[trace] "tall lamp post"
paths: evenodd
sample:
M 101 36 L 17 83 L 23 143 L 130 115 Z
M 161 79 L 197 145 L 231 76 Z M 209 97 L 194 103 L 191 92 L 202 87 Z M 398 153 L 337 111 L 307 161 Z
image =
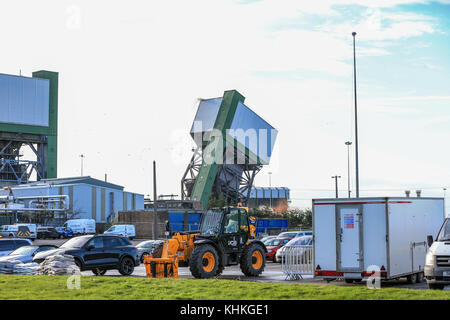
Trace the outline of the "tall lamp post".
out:
M 356 183 L 356 198 L 359 198 L 359 171 L 358 150 L 358 128 L 357 107 L 357 101 L 356 80 L 356 57 L 355 44 L 355 40 L 356 32 L 352 32 L 353 40 L 354 72 L 354 95 L 355 117 L 355 155 L 356 177 L 355 176 Z
M 350 145 L 353 143 L 350 141 L 346 141 L 345 144 L 347 146 L 347 150 L 348 158 L 347 156 L 348 162 L 348 194 L 348 198 L 352 197 L 351 196 L 350 183 Z
M 338 198 L 338 178 L 341 178 L 341 176 L 336 175 L 331 177 L 333 179 L 335 179 L 335 186 L 336 198 Z
M 82 154 L 80 155 L 81 161 L 81 176 L 83 176 L 83 160 L 85 157 L 86 156 Z

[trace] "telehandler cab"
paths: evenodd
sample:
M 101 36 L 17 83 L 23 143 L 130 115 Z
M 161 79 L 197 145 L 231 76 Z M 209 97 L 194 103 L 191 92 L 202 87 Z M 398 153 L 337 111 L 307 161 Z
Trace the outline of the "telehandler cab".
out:
M 220 275 L 226 266 L 240 264 L 241 271 L 247 276 L 258 276 L 263 272 L 266 262 L 265 257 L 266 249 L 264 244 L 260 241 L 255 239 L 255 217 L 248 217 L 248 209 L 244 207 L 226 207 L 209 209 L 203 214 L 200 229 L 194 232 L 182 232 L 174 234 L 172 238 L 164 241 L 164 243 L 153 251 L 152 256 L 145 256 L 145 262 L 148 277 L 178 277 L 178 266 L 188 266 L 194 278 L 210 278 Z

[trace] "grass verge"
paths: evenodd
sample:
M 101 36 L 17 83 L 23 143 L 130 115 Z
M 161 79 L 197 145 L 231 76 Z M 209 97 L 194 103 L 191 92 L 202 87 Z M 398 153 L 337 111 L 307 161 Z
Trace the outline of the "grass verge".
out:
M 287 283 L 266 283 L 243 281 L 210 279 L 206 280 L 180 279 L 154 279 L 127 277 L 93 277 L 81 276 L 81 289 L 67 289 L 67 282 L 68 276 L 22 276 L 0 275 L 0 299 L 22 299 L 29 300 L 33 299 L 44 300 L 76 299 L 87 300 L 93 299 L 174 300 L 180 299 L 187 300 L 290 300 L 330 299 L 341 300 L 397 300 L 450 299 L 450 292 L 391 288 L 379 289 L 369 289 L 364 286 L 343 287 L 330 285 Z

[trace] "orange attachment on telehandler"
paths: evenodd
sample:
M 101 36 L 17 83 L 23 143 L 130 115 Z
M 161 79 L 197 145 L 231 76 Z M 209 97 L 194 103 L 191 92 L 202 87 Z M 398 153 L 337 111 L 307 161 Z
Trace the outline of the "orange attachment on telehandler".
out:
M 192 251 L 194 248 L 194 236 L 198 234 L 187 234 L 175 233 L 172 238 L 164 241 L 162 246 L 158 248 L 152 256 L 144 255 L 144 261 L 147 277 L 158 278 L 163 278 L 167 277 L 172 278 L 178 278 L 178 267 L 179 261 L 186 264 Z

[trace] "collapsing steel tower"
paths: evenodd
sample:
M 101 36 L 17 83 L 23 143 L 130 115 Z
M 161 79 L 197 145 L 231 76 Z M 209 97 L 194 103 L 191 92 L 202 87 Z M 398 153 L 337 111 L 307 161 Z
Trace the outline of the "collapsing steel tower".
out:
M 211 196 L 228 201 L 247 203 L 255 176 L 261 169 L 263 165 L 269 164 L 270 159 L 277 134 L 276 130 L 244 104 L 244 98 L 237 90 L 224 91 L 224 97 L 201 100 L 190 132 L 196 144 L 192 158 L 183 176 L 181 183 L 182 200 L 187 199 L 201 202 L 205 209 Z
M 58 92 L 58 73 L 46 71 L 38 71 L 33 73 L 33 77 L 25 77 L 12 75 L 0 74 L 0 186 L 19 184 L 29 182 L 31 175 L 35 174 L 37 180 L 48 178 L 56 178 L 57 170 L 57 126 Z M 22 150 L 25 145 L 29 147 L 33 155 L 31 159 L 23 159 Z

